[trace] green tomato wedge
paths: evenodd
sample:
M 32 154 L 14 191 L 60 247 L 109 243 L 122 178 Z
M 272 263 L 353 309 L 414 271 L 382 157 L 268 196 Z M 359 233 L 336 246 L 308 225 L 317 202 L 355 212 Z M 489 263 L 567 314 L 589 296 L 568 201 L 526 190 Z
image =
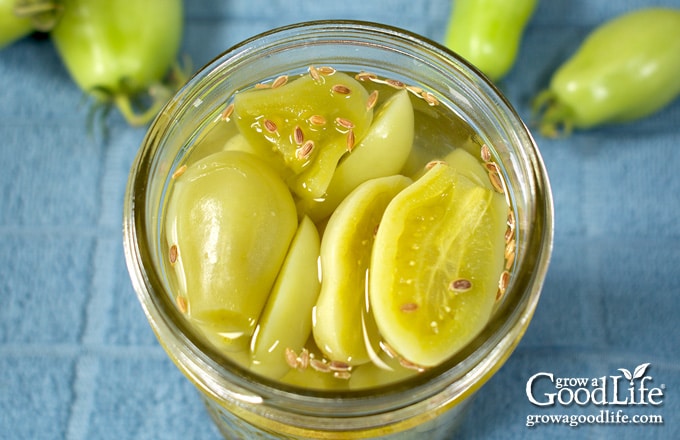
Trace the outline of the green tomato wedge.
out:
M 286 361 L 286 348 L 299 352 L 311 335 L 312 321 L 312 310 L 317 300 L 320 288 L 318 261 L 320 249 L 320 239 L 315 225 L 307 216 L 301 222 L 261 316 L 252 341 L 252 370 L 268 377 L 277 379 L 283 377 L 291 368 Z
M 256 155 L 257 153 L 248 142 L 243 135 L 237 134 L 226 141 L 223 148 L 226 151 L 240 151 Z
M 489 178 L 488 173 L 480 161 L 475 158 L 472 154 L 461 148 L 457 148 L 446 156 L 444 160 L 450 166 L 452 170 L 463 175 L 478 185 L 486 188 L 490 190 L 494 190 Z
M 281 86 L 263 89 L 252 89 L 235 95 L 233 117 L 246 139 L 265 156 L 273 156 L 281 163 L 286 181 L 295 194 L 304 199 L 320 198 L 325 194 L 339 160 L 349 150 L 366 134 L 373 118 L 373 109 L 367 109 L 368 93 L 360 83 L 349 75 L 339 72 L 328 75 L 316 75 L 318 79 L 310 75 L 304 75 Z
M 321 250 L 322 288 L 314 311 L 313 330 L 314 339 L 318 347 L 329 360 L 345 362 L 349 365 L 359 365 L 370 361 L 372 348 L 367 341 L 377 341 L 377 335 L 371 322 L 367 321 L 367 312 L 366 279 L 370 261 L 375 231 L 380 221 L 385 208 L 395 195 L 408 186 L 412 181 L 407 177 L 396 175 L 369 180 L 358 187 L 340 204 L 327 223 L 321 242 Z
M 175 180 L 166 212 L 166 225 L 168 248 L 174 248 L 175 258 L 170 260 L 177 278 L 179 294 L 185 298 L 188 316 L 206 331 L 221 335 L 226 343 L 229 339 L 236 341 L 251 336 L 288 249 L 297 227 L 297 215 L 291 194 L 279 176 L 253 155 L 235 151 L 226 151 L 213 154 L 191 165 Z
M 398 359 L 392 358 L 384 353 L 380 353 L 380 363 L 371 362 L 357 367 L 353 369 L 349 384 L 350 389 L 364 389 L 374 387 L 387 385 L 419 374 L 417 370 L 403 367 L 400 363 Z
M 444 163 L 437 163 L 427 173 L 395 197 L 386 209 L 376 235 L 372 256 L 369 289 L 370 304 L 375 321 L 384 340 L 407 361 L 425 367 L 437 365 L 460 349 L 479 333 L 489 319 L 495 301 L 499 278 L 503 270 L 507 205 L 502 195 L 476 184 Z
M 366 135 L 350 154 L 343 157 L 337 167 L 328 187 L 327 193 L 322 200 L 314 200 L 308 210 L 311 217 L 316 221 L 327 217 L 352 190 L 365 181 L 375 178 L 398 174 L 403 167 L 411 151 L 414 137 L 414 110 L 410 99 L 406 90 L 401 90 L 392 96 L 377 110 L 369 130 Z
M 191 148 L 185 162 L 187 166 L 215 153 L 225 150 L 237 150 L 255 154 L 252 148 L 245 147 L 245 141 L 235 125 L 221 121 L 214 124 L 204 131 L 200 133 L 193 143 L 193 146 L 200 146 L 200 148 Z M 187 137 L 192 136 L 188 132 Z

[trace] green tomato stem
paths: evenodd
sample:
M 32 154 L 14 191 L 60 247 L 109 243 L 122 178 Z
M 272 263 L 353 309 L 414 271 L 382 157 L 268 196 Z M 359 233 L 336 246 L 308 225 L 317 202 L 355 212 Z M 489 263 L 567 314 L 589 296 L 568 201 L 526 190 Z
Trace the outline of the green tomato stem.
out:
M 61 17 L 63 10 L 63 5 L 61 0 L 17 0 L 14 6 L 14 14 L 18 17 L 29 18 L 35 30 L 43 32 L 48 32 L 54 27 Z
M 153 84 L 147 91 L 152 100 L 149 106 L 140 113 L 134 108 L 132 95 L 124 93 L 119 93 L 112 96 L 111 99 L 127 122 L 132 126 L 143 126 L 150 122 L 162 108 L 175 91 L 186 82 L 189 74 L 191 62 L 185 58 L 183 66 L 178 62 L 173 65 L 168 77 L 167 81 L 161 84 Z
M 540 133 L 544 136 L 550 138 L 567 137 L 573 132 L 573 111 L 559 100 L 556 94 L 552 90 L 548 89 L 539 93 L 534 100 L 532 106 L 532 111 L 534 115 L 538 115 L 539 120 L 538 124 Z
M 140 113 L 137 112 L 133 107 L 131 97 L 125 94 L 118 94 L 113 96 L 113 102 L 127 122 L 132 126 L 142 126 L 151 121 L 160 110 L 166 101 L 155 96 L 150 106 Z

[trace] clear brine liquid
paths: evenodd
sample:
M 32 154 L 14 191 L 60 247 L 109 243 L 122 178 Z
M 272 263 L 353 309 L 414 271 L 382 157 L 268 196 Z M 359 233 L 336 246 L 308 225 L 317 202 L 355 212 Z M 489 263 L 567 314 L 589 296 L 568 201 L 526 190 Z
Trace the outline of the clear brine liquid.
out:
M 382 340 L 375 341 L 369 351 L 371 361 L 353 365 L 345 360 L 329 359 L 317 345 L 311 333 L 303 345 L 295 347 L 271 347 L 281 352 L 286 371 L 282 374 L 280 368 L 271 370 L 252 357 L 253 342 L 260 329 L 256 322 L 252 333 L 236 331 L 224 324 L 232 318 L 222 311 L 192 315 L 190 292 L 186 292 L 186 274 L 182 274 L 174 267 L 182 250 L 174 246 L 167 229 L 163 229 L 161 240 L 164 260 L 167 264 L 166 271 L 172 291 L 178 292 L 175 300 L 177 306 L 216 348 L 238 364 L 252 369 L 259 374 L 268 375 L 270 371 L 277 371 L 271 378 L 290 384 L 314 389 L 359 389 L 391 383 L 420 373 L 427 368 L 403 357 Z M 414 87 L 408 91 L 414 114 L 414 133 L 413 146 L 399 174 L 417 179 L 433 161 L 442 161 L 455 149 L 465 150 L 483 167 L 497 163 L 492 149 L 484 151 L 484 143 L 471 127 L 454 111 L 438 99 L 426 99 L 423 90 Z M 233 101 L 233 97 L 225 97 L 225 106 L 214 114 L 184 150 L 187 154 L 177 162 L 175 174 L 178 179 L 183 171 L 219 152 L 231 149 L 241 131 L 235 122 L 223 112 Z M 404 88 L 404 84 L 367 80 L 360 81 L 368 92 L 377 90 L 379 98 L 374 110 L 380 111 L 380 105 Z M 515 249 L 507 250 L 508 244 L 513 243 L 515 231 L 508 216 L 508 230 L 505 235 L 504 272 L 511 270 Z M 327 217 L 316 221 L 316 226 L 322 241 Z M 312 320 L 312 316 L 289 316 L 291 325 L 302 319 Z M 173 197 L 173 177 L 169 182 L 166 200 Z M 499 177 L 504 174 L 498 166 Z M 358 292 L 363 298 L 367 292 Z M 288 84 L 295 79 L 291 75 Z M 273 77 L 267 84 L 276 81 Z M 501 273 L 499 283 L 503 283 Z

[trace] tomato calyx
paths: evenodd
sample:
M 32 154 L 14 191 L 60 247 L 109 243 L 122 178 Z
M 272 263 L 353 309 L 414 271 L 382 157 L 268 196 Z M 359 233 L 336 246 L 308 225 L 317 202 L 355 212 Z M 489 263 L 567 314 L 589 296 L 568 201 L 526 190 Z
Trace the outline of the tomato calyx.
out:
M 568 137 L 572 132 L 574 127 L 573 120 L 573 110 L 559 100 L 557 94 L 550 89 L 546 89 L 539 93 L 534 100 L 532 104 L 532 114 L 538 118 L 538 124 L 539 132 L 545 137 L 549 138 Z
M 88 95 L 94 99 L 88 113 L 88 127 L 93 127 L 96 116 L 106 117 L 113 106 L 117 108 L 127 123 L 132 126 L 143 126 L 152 120 L 159 112 L 163 106 L 171 97 L 187 80 L 191 69 L 191 62 L 186 58 L 184 63 L 177 62 L 173 65 L 168 74 L 162 82 L 155 82 L 140 92 L 138 88 L 133 84 L 129 78 L 121 78 L 116 89 L 99 86 L 94 87 L 88 91 Z
M 94 104 L 95 110 L 118 107 L 130 125 L 140 126 L 153 119 L 158 111 L 188 76 L 178 67 L 171 69 L 176 62 L 182 36 L 183 24 L 183 0 L 147 0 L 143 2 L 130 2 L 123 0 L 111 0 L 104 2 L 92 0 L 59 0 L 63 6 L 63 12 L 58 22 L 50 32 L 50 37 L 59 56 L 72 79 Z
M 187 59 L 183 65 L 178 62 L 174 63 L 168 74 L 163 82 L 151 84 L 146 91 L 140 94 L 131 93 L 127 93 L 124 85 L 126 81 L 125 79 L 120 80 L 123 85 L 120 91 L 112 96 L 112 101 L 129 124 L 133 126 L 143 126 L 156 116 L 163 106 L 177 90 L 185 83 L 188 78 L 191 67 Z
M 63 12 L 63 5 L 61 0 L 16 0 L 13 11 L 17 17 L 26 18 L 30 19 L 34 29 L 41 32 L 49 32 L 56 24 L 59 20 Z

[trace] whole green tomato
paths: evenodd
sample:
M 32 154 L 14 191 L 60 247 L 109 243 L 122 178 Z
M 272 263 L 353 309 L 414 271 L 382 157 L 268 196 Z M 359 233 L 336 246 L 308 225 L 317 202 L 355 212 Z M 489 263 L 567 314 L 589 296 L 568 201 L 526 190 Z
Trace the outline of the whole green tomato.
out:
M 142 125 L 154 116 L 163 104 L 167 95 L 155 102 L 142 114 L 135 114 L 131 101 L 134 97 L 160 85 L 176 59 L 183 33 L 183 9 L 182 0 L 150 0 L 138 1 L 116 0 L 63 0 L 63 14 L 51 33 L 55 45 L 71 76 L 82 90 L 103 101 L 113 101 L 131 125 Z
M 29 18 L 17 16 L 14 12 L 14 0 L 0 0 L 0 49 L 10 45 L 10 44 L 27 35 L 33 31 L 33 26 Z
M 453 6 L 445 39 L 445 45 L 474 65 L 491 79 L 495 81 L 501 79 L 510 69 L 514 64 L 524 30 L 536 7 L 537 0 L 454 0 Z
M 644 8 L 620 16 L 602 25 L 587 37 L 573 57 L 564 63 L 552 76 L 549 88 L 538 95 L 534 103 L 535 111 L 541 113 L 540 130 L 545 136 L 557 136 L 561 131 L 567 135 L 573 128 L 586 129 L 603 124 L 627 122 L 653 114 L 673 101 L 680 93 L 680 10 L 669 8 Z
M 58 21 L 61 15 L 62 7 L 62 0 L 0 0 L 0 49 L 5 47 L 35 31 L 46 32 L 50 31 Z

